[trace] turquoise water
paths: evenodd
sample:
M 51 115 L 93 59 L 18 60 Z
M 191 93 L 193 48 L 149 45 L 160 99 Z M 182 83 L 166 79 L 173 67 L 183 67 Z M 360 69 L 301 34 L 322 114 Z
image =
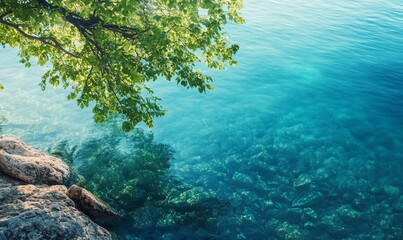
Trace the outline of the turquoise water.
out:
M 153 132 L 155 142 L 168 145 L 174 152 L 167 175 L 170 180 L 194 190 L 185 190 L 173 200 L 182 203 L 215 199 L 207 208 L 192 209 L 192 213 L 205 220 L 196 222 L 178 220 L 190 211 L 175 207 L 169 213 L 157 214 L 161 210 L 150 202 L 134 207 L 132 215 L 139 219 L 154 219 L 146 224 L 132 223 L 117 230 L 123 239 L 187 239 L 190 235 L 202 239 L 403 239 L 403 32 L 403 3 L 399 0 L 360 1 L 342 0 L 330 2 L 323 0 L 264 1 L 246 0 L 244 14 L 247 23 L 241 26 L 229 25 L 227 29 L 231 40 L 240 44 L 242 48 L 237 56 L 240 65 L 223 72 L 210 72 L 215 80 L 215 91 L 200 95 L 192 90 L 187 90 L 168 82 L 158 82 L 153 85 L 170 114 L 157 120 Z M 67 140 L 80 148 L 91 146 L 88 142 L 99 137 L 103 130 L 93 126 L 90 111 L 78 109 L 73 102 L 65 101 L 65 91 L 51 89 L 42 93 L 37 85 L 43 68 L 25 69 L 19 64 L 15 49 L 0 49 L 0 80 L 7 89 L 0 93 L 0 114 L 8 120 L 3 125 L 3 133 L 17 135 L 30 144 L 45 150 L 56 142 Z

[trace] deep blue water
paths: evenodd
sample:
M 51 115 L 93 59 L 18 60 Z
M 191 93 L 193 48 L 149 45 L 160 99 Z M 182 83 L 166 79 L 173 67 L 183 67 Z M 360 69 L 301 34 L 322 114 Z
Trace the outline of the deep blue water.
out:
M 156 142 L 170 145 L 175 152 L 169 174 L 183 182 L 228 203 L 232 208 L 210 227 L 200 226 L 214 239 L 403 239 L 403 3 L 399 0 L 346 0 L 332 1 L 318 0 L 268 1 L 246 0 L 243 12 L 247 23 L 243 25 L 229 25 L 226 29 L 232 41 L 241 44 L 241 49 L 237 56 L 238 66 L 222 72 L 210 72 L 214 79 L 215 90 L 206 94 L 184 89 L 174 83 L 160 81 L 152 84 L 169 114 L 157 120 L 152 130 Z M 42 93 L 37 85 L 43 70 L 37 67 L 26 69 L 19 63 L 16 49 L 0 49 L 0 80 L 7 89 L 0 93 L 0 114 L 6 118 L 2 133 L 17 135 L 31 145 L 44 149 L 63 139 L 79 144 L 94 135 L 95 128 L 92 123 L 90 110 L 81 110 L 72 102 L 66 102 L 65 91 L 50 89 Z M 157 238 L 170 231 L 163 239 L 177 239 L 186 235 L 186 225 L 171 225 L 172 230 L 158 230 L 147 237 Z

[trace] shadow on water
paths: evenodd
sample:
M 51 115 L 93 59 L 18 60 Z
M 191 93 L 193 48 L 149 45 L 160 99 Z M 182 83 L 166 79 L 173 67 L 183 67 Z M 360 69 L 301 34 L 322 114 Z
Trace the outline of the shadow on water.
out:
M 8 120 L 4 117 L 0 115 L 0 134 L 2 134 L 3 129 L 4 125 L 7 121 Z
M 96 137 L 87 140 L 79 145 L 71 146 L 65 141 L 55 144 L 48 152 L 62 158 L 75 168 L 71 184 L 75 183 L 89 190 L 125 217 L 123 225 L 111 230 L 117 233 L 121 239 L 156 239 L 162 236 L 166 239 L 182 239 L 187 236 L 193 235 L 198 239 L 210 239 L 216 225 L 216 219 L 220 216 L 224 215 L 229 208 L 229 204 L 218 199 L 214 194 L 182 182 L 170 175 L 170 162 L 173 156 L 173 149 L 166 144 L 154 143 L 153 134 L 140 129 L 136 129 L 129 133 L 122 132 L 114 123 L 99 127 L 104 131 Z

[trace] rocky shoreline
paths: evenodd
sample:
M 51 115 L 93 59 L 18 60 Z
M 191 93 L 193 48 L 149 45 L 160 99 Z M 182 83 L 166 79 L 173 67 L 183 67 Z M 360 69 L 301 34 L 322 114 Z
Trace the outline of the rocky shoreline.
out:
M 20 140 L 14 137 L 6 136 L 0 136 L 0 239 L 21 239 L 51 239 L 112 239 L 112 235 L 104 228 L 97 224 L 106 225 L 119 220 L 119 216 L 88 191 L 75 185 L 68 189 L 65 185 L 71 175 L 69 166 L 61 160 L 47 155 L 26 145 Z

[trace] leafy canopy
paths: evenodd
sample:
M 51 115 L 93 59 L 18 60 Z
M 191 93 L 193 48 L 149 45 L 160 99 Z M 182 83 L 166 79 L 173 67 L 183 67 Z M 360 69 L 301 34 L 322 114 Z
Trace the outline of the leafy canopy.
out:
M 62 0 L 0 0 L 0 43 L 4 46 L 19 47 L 21 62 L 30 68 L 32 56 L 40 66 L 50 63 L 51 68 L 44 74 L 40 85 L 44 90 L 48 84 L 55 86 L 61 85 L 65 88 L 71 89 L 67 99 L 75 99 L 81 108 L 87 107 L 92 103 L 95 123 L 106 121 L 110 115 L 120 114 L 124 115 L 123 130 L 130 130 L 141 121 L 152 127 L 153 118 L 164 115 L 165 111 L 160 107 L 159 100 L 146 83 L 161 77 L 174 81 L 187 88 L 195 88 L 201 93 L 212 88 L 211 77 L 204 74 L 194 66 L 199 62 L 203 62 L 211 69 L 223 69 L 226 64 L 236 64 L 233 56 L 240 47 L 229 42 L 223 28 L 228 21 L 242 24 L 243 20 L 238 11 L 242 6 L 242 0 Z

